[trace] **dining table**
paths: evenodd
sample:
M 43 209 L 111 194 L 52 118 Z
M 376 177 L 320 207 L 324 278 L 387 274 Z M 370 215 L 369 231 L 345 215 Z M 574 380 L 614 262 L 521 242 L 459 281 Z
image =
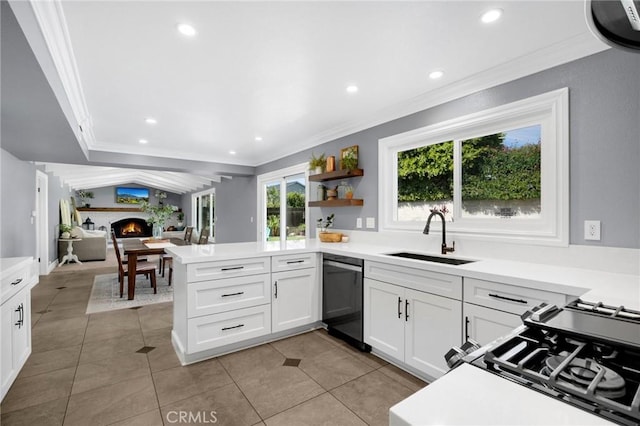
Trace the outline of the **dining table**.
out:
M 191 243 L 181 238 L 153 239 L 148 239 L 128 238 L 123 240 L 123 252 L 127 259 L 128 266 L 127 285 L 128 300 L 133 300 L 135 295 L 135 283 L 136 277 L 137 261 L 140 256 L 151 255 L 161 255 L 165 253 L 165 248 L 169 247 L 189 245 Z

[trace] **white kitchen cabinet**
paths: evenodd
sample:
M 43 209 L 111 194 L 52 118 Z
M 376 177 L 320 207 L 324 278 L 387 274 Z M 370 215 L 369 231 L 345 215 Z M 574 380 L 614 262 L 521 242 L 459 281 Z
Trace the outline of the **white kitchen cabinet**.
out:
M 33 273 L 33 258 L 12 258 L 10 259 L 2 259 L 2 302 L 0 306 L 0 329 L 2 342 L 0 346 L 0 399 L 4 397 L 31 353 L 31 316 L 30 289 L 37 281 L 37 275 Z
M 470 338 L 482 345 L 487 344 L 502 336 L 504 336 L 523 323 L 518 315 L 501 311 L 494 309 L 465 302 L 463 307 L 464 323 L 464 330 L 465 336 L 462 338 L 466 341 Z
M 312 323 L 319 320 L 319 288 L 317 280 L 317 267 L 274 273 L 272 275 L 273 286 L 272 291 L 272 331 L 277 332 Z
M 364 340 L 376 350 L 392 357 L 433 377 L 441 377 L 448 369 L 443 356 L 453 346 L 459 346 L 461 342 L 460 336 L 462 307 L 460 301 L 375 280 L 364 278 L 364 293 Z

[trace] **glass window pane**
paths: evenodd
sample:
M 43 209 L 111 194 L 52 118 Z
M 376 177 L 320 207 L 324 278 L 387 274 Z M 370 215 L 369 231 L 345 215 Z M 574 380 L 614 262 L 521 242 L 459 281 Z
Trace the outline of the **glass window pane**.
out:
M 209 226 L 208 224 L 210 231 L 210 238 L 215 238 L 215 194 L 213 193 L 209 195 L 208 195 L 210 207 L 210 215 Z
M 200 196 L 201 203 L 200 210 L 200 219 L 201 217 L 200 225 L 200 229 L 203 230 L 208 228 L 211 233 L 210 225 L 211 215 L 211 207 L 210 198 L 208 195 Z
M 522 219 L 540 217 L 541 207 L 540 197 L 541 191 L 541 125 L 535 125 L 462 141 L 462 216 L 477 218 L 508 218 L 515 217 Z
M 280 237 L 280 182 L 272 182 L 266 184 L 265 188 L 266 192 L 266 232 L 266 241 L 278 241 Z
M 444 213 L 448 220 L 452 219 L 453 203 L 453 140 L 441 143 L 420 147 L 414 149 L 398 152 L 398 188 L 397 213 L 399 221 L 415 221 L 424 222 L 428 216 L 431 209 L 436 208 Z
M 305 219 L 305 206 L 306 202 L 305 195 L 305 191 L 306 187 L 304 174 L 292 176 L 286 178 L 286 198 L 287 202 L 286 209 L 286 240 L 293 240 L 304 239 L 306 226 Z

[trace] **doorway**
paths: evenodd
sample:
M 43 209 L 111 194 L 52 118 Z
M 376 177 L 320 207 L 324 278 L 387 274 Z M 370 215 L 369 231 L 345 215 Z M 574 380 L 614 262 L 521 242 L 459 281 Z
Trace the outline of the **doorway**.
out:
M 35 204 L 36 208 L 35 212 L 36 230 L 36 252 L 34 256 L 39 265 L 39 275 L 48 275 L 49 271 L 49 245 L 48 222 L 48 175 L 40 170 L 36 170 L 36 189 L 35 187 L 36 200 Z

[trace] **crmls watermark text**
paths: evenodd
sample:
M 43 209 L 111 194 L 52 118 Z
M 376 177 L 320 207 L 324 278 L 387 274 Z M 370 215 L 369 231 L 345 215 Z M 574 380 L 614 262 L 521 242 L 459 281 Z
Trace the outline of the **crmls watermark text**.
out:
M 192 423 L 213 424 L 217 423 L 216 411 L 170 411 L 166 414 L 166 418 L 169 423 Z

